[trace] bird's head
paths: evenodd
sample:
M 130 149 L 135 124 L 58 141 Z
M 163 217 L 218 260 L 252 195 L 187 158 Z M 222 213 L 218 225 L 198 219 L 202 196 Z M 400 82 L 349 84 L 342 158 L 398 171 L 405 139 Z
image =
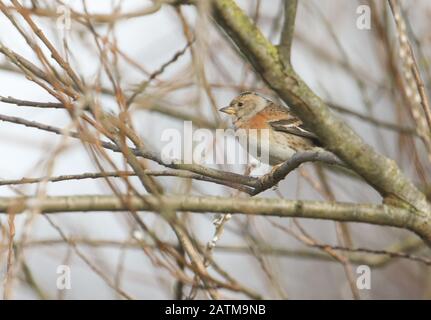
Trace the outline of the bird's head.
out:
M 236 97 L 230 102 L 229 106 L 222 108 L 219 111 L 227 114 L 233 117 L 235 120 L 240 119 L 245 120 L 251 118 L 266 107 L 270 101 L 255 92 L 248 91 L 242 93 Z

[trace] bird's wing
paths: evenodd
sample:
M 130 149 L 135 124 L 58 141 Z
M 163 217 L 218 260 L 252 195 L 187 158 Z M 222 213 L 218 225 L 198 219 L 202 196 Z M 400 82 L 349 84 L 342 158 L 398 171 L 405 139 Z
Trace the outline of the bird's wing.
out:
M 318 137 L 313 133 L 304 128 L 304 126 L 301 120 L 295 117 L 289 117 L 291 118 L 271 121 L 268 121 L 268 123 L 274 130 L 284 132 L 313 140 L 313 142 L 319 142 Z

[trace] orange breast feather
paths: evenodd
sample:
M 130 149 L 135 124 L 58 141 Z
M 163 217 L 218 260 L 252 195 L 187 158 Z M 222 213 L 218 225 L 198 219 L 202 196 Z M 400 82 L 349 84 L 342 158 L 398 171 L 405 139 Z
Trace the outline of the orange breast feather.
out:
M 268 118 L 265 114 L 259 113 L 260 114 L 256 114 L 253 118 L 249 119 L 249 128 L 260 129 L 269 128 L 269 125 L 267 124 Z

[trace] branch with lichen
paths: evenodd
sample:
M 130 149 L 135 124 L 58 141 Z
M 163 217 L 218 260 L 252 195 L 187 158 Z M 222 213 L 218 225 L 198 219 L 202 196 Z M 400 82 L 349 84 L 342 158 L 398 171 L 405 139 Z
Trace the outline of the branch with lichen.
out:
M 412 219 L 419 217 L 425 219 L 421 231 L 426 238 L 430 239 L 431 231 L 430 223 L 431 217 L 431 207 L 424 195 L 405 176 L 394 161 L 378 153 L 367 144 L 345 123 L 334 114 L 322 99 L 317 96 L 302 80 L 295 72 L 291 66 L 282 63 L 279 50 L 270 42 L 266 38 L 251 20 L 237 5 L 233 0 L 213 0 L 213 14 L 216 21 L 228 35 L 266 83 L 278 94 L 312 131 L 317 134 L 325 147 L 336 155 L 380 193 L 385 202 L 402 207 L 411 208 Z
M 155 196 L 149 195 L 128 197 L 129 202 L 125 205 L 117 196 L 90 195 L 86 196 L 68 196 L 48 197 L 40 202 L 33 198 L 19 197 L 0 197 L 0 213 L 14 212 L 18 214 L 32 207 L 37 207 L 45 213 L 104 211 L 123 211 L 132 209 L 139 211 L 151 211 L 161 201 L 168 209 L 176 211 L 187 211 L 199 213 L 211 212 L 268 216 L 308 218 L 352 222 L 359 222 L 405 228 L 416 231 L 417 225 L 424 222 L 425 216 L 421 217 L 413 214 L 411 210 L 386 205 L 370 204 L 363 204 L 317 201 L 298 201 L 264 198 L 240 198 L 184 196 L 177 195 L 169 196 Z

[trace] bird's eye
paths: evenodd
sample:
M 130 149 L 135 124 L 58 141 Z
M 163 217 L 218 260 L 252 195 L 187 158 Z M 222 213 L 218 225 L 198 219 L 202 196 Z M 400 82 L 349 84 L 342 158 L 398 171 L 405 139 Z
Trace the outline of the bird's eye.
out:
M 244 106 L 243 105 L 243 103 L 242 102 L 238 102 L 238 104 L 236 104 L 240 107 Z

